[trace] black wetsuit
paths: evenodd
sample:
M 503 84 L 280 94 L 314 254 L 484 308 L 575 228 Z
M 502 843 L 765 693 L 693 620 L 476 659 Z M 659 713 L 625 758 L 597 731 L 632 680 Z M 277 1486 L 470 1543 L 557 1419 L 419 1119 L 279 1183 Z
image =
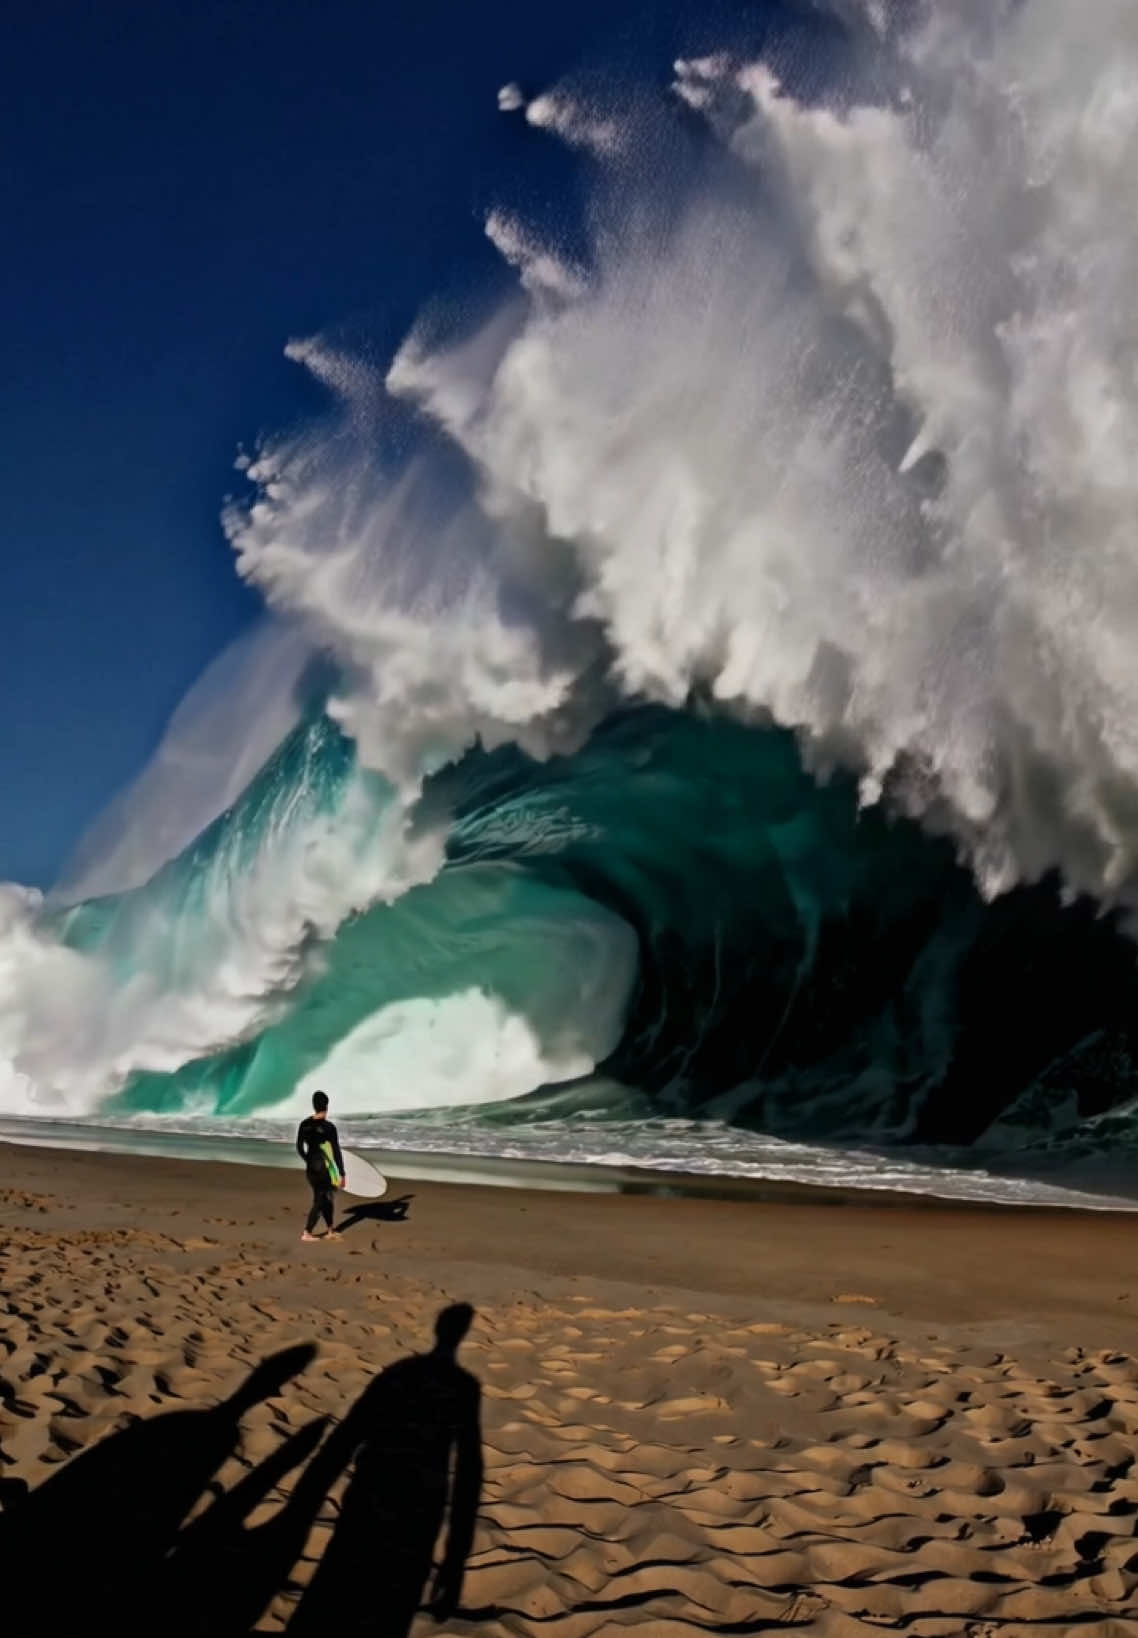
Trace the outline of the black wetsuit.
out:
M 306 1225 L 306 1232 L 311 1234 L 321 1216 L 330 1231 L 333 1223 L 333 1183 L 320 1145 L 329 1144 L 339 1172 L 344 1176 L 344 1164 L 335 1126 L 327 1117 L 320 1119 L 310 1116 L 300 1123 L 296 1144 L 297 1152 L 305 1162 L 308 1180 L 313 1192 L 313 1201 Z

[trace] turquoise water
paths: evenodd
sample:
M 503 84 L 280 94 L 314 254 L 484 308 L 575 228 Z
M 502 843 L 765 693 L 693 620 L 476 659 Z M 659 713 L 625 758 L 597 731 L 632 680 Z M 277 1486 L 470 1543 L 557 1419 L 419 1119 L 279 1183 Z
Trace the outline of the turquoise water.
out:
M 384 1141 L 489 1154 L 521 1145 L 537 1159 L 618 1154 L 652 1166 L 664 1154 L 687 1170 L 777 1167 L 767 1140 L 863 1152 L 868 1147 L 984 1169 L 1049 1175 L 1131 1143 L 1128 1079 L 1133 948 L 1107 920 L 1041 886 L 986 905 L 947 845 L 907 822 L 859 810 L 852 781 L 808 774 L 790 734 L 730 722 L 695 706 L 684 713 L 644 707 L 613 716 L 576 755 L 536 763 L 515 749 L 474 753 L 430 782 L 408 826 L 445 835 L 445 864 L 434 878 L 345 920 L 325 937 L 312 925 L 260 1004 L 269 1020 L 234 1044 L 166 1069 L 135 1071 L 98 1101 L 99 1119 L 251 1123 L 293 1117 L 311 1086 L 324 1079 L 346 1119 L 395 1121 Z M 273 904 L 273 873 L 343 825 L 354 870 L 389 847 L 390 789 L 357 769 L 351 744 L 318 708 L 300 723 L 240 801 L 142 889 L 55 913 L 54 927 L 69 944 L 104 963 L 120 988 L 146 978 L 174 997 L 233 959 L 233 922 L 248 909 L 249 882 L 267 878 L 259 908 Z

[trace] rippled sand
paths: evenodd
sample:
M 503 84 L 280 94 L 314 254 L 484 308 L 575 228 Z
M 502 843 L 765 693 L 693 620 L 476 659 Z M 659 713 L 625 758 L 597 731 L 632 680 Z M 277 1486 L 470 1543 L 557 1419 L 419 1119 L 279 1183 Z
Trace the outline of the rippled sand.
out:
M 304 1180 L 245 1168 L 4 1150 L 19 1183 L 0 1192 L 3 1297 L 0 1301 L 0 1545 L 33 1582 L 39 1630 L 106 1622 L 101 1565 L 120 1543 L 155 1541 L 150 1632 L 279 1631 L 289 1623 L 340 1520 L 349 1476 L 336 1461 L 320 1468 L 341 1420 L 385 1366 L 429 1346 L 436 1312 L 461 1299 L 477 1310 L 459 1360 L 481 1384 L 482 1493 L 459 1609 L 439 1622 L 421 1613 L 412 1631 L 592 1635 L 638 1626 L 658 1635 L 794 1630 L 820 1635 L 1138 1633 L 1138 1228 L 1132 1219 L 924 1208 L 665 1201 L 416 1185 L 405 1218 L 362 1218 L 338 1244 L 297 1243 Z M 106 1468 L 137 1467 L 145 1515 L 132 1533 L 129 1494 L 99 1512 L 98 1445 L 133 1423 L 136 1436 Z M 228 1422 L 224 1403 L 259 1361 L 293 1344 L 315 1344 L 315 1356 Z M 378 1531 L 363 1602 L 384 1632 L 385 1588 L 397 1570 Z M 44 1573 L 69 1563 L 69 1507 L 97 1546 L 86 1578 Z

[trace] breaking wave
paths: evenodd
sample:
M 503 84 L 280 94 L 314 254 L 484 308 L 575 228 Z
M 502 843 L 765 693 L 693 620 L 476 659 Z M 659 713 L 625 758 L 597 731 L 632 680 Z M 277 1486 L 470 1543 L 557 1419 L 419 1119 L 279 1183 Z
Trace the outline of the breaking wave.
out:
M 482 1125 L 566 1118 L 717 1121 L 790 1139 L 1086 1152 L 1131 1141 L 1135 948 L 1127 932 L 1138 898 L 1138 465 L 1138 236 L 1124 204 L 1138 157 L 1138 17 L 1124 0 L 1075 16 L 1061 2 L 952 4 L 849 9 L 840 69 L 803 77 L 777 61 L 683 60 L 666 97 L 502 90 L 502 113 L 578 150 L 592 201 L 578 232 L 543 233 L 501 206 L 486 226 L 514 281 L 478 322 L 426 316 L 385 371 L 321 338 L 288 349 L 329 388 L 333 407 L 323 424 L 265 445 L 243 464 L 249 492 L 225 514 L 239 572 L 264 595 L 266 621 L 208 673 L 174 719 L 154 763 L 95 829 L 55 895 L 0 889 L 0 1109 L 56 1117 L 291 1115 L 320 1080 L 358 1117 L 477 1107 Z

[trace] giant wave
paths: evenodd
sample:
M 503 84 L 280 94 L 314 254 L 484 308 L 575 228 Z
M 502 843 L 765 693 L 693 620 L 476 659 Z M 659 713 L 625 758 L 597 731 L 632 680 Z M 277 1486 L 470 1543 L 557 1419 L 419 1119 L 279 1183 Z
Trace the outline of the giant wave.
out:
M 325 424 L 266 445 L 244 464 L 251 494 L 225 515 L 240 572 L 265 595 L 267 622 L 213 667 L 177 715 L 153 764 L 94 831 L 56 894 L 0 889 L 0 1107 L 12 1115 L 283 1120 L 321 1080 L 356 1117 L 477 1109 L 480 1123 L 704 1120 L 824 1142 L 1118 1150 L 1133 1134 L 1135 947 L 1128 932 L 1138 896 L 1137 468 L 1138 235 L 1118 207 L 1138 152 L 1138 22 L 1122 0 L 1073 21 L 1059 2 L 851 9 L 842 74 L 806 89 L 776 63 L 680 62 L 668 98 L 607 103 L 565 87 L 502 107 L 579 150 L 593 189 L 586 248 L 569 253 L 501 208 L 486 227 L 518 283 L 479 323 L 424 319 L 385 374 L 320 339 L 289 345 L 336 400 Z

